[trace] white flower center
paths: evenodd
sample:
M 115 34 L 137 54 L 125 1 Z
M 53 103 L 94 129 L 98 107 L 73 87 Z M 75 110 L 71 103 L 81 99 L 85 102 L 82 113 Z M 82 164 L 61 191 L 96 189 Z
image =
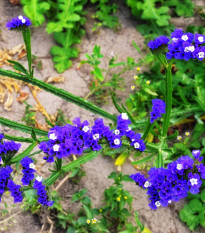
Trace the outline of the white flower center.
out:
M 137 148 L 141 147 L 140 146 L 140 145 L 137 141 L 135 144 L 134 142 L 134 147 Z
M 168 202 L 169 204 L 173 202 L 171 201 L 170 199 Z
M 182 168 L 182 164 L 177 164 L 177 170 L 181 170 Z
M 24 19 L 21 20 L 23 24 L 24 23 L 27 21 Z
M 41 182 L 42 180 L 42 176 L 37 176 L 36 179 L 37 181 Z
M 172 38 L 173 43 L 174 42 L 177 42 L 178 40 L 178 38 L 174 38 L 176 37 Z
M 187 46 L 189 47 L 185 47 L 184 52 L 192 52 L 196 49 L 195 48 L 194 46 Z
M 127 113 L 122 113 L 121 116 L 123 120 L 128 120 L 128 118 Z
M 59 151 L 60 147 L 60 145 L 56 144 L 53 146 L 53 150 L 56 152 Z
M 159 201 L 156 201 L 155 204 L 158 208 L 160 205 L 161 205 Z
M 199 36 L 198 39 L 198 41 L 202 43 L 203 41 L 204 43 L 204 39 L 203 36 Z
M 120 140 L 119 139 L 115 139 L 114 142 L 115 145 L 119 145 L 120 144 Z
M 88 126 L 84 126 L 82 130 L 82 131 L 87 132 L 89 131 L 89 127 Z
M 204 54 L 205 56 L 204 52 L 199 52 L 198 54 L 199 58 L 204 58 Z
M 146 181 L 144 185 L 145 188 L 148 188 L 150 184 L 149 181 Z
M 19 14 L 18 19 L 22 20 L 24 18 L 22 17 L 24 16 L 20 15 Z
M 34 163 L 30 163 L 29 166 L 29 168 L 34 169 L 35 169 L 35 167 Z
M 192 186 L 196 184 L 197 186 L 198 182 L 197 179 L 193 178 L 191 179 L 190 180 Z
M 94 140 L 99 139 L 99 134 L 94 134 L 93 137 Z
M 118 130 L 116 130 L 114 131 L 115 135 L 119 135 L 120 133 L 120 131 Z
M 189 39 L 187 35 L 183 35 L 181 38 L 182 40 L 187 41 Z
M 55 133 L 52 133 L 49 135 L 49 139 L 54 140 L 58 138 L 56 136 Z
M 125 131 L 130 131 L 131 129 L 132 128 L 128 127 L 128 130 Z

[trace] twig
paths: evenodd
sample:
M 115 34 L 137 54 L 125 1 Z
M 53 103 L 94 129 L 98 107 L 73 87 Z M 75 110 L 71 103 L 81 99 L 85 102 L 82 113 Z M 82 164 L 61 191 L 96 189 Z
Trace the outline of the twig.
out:
M 53 231 L 53 221 L 47 216 L 48 221 L 50 225 L 51 225 L 48 233 L 52 233 Z
M 63 184 L 67 181 L 70 176 L 70 172 L 67 176 L 66 175 L 62 181 L 61 179 L 61 181 L 54 190 L 57 191 L 58 191 Z
M 5 219 L 0 222 L 0 225 L 5 222 L 6 222 L 17 215 L 23 211 L 18 211 L 18 212 L 9 217 Z

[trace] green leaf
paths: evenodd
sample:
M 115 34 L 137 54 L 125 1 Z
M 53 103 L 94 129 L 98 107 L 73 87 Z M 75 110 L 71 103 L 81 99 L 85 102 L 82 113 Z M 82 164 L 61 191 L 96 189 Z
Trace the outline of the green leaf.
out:
M 102 74 L 101 69 L 97 66 L 95 66 L 93 72 L 93 73 L 97 78 L 98 79 L 102 82 L 104 80 L 104 76 Z
M 205 203 L 205 189 L 203 189 L 200 194 L 200 198 L 203 203 Z
M 83 5 L 88 1 L 84 0 L 58 0 L 58 13 L 56 16 L 56 22 L 49 22 L 47 25 L 47 31 L 48 33 L 57 32 L 62 32 L 64 28 L 66 29 L 70 29 L 76 27 L 75 22 L 79 22 L 81 20 L 81 16 L 83 13 Z
M 8 60 L 9 63 L 14 64 L 13 68 L 16 69 L 16 70 L 21 72 L 27 75 L 28 75 L 28 73 L 25 67 L 21 64 L 17 62 L 12 60 Z
M 194 5 L 191 0 L 167 0 L 163 3 L 167 6 L 175 7 L 175 10 L 178 16 L 190 17 L 193 16 L 194 12 Z
M 86 214 L 87 218 L 91 220 L 93 217 L 92 213 L 89 208 L 85 205 L 83 205 L 84 210 Z
M 84 33 L 84 30 L 80 29 L 79 29 L 76 31 L 69 29 L 68 28 L 67 32 L 58 32 L 54 33 L 54 37 L 57 42 L 60 46 L 53 46 L 50 51 L 50 52 L 53 56 L 53 59 L 52 59 L 55 65 L 54 66 L 57 70 L 60 73 L 64 72 L 67 69 L 72 65 L 72 61 L 69 59 L 78 57 L 78 53 L 79 53 L 77 49 L 72 47 L 74 44 L 79 43 L 82 41 L 80 39 Z
M 21 160 L 29 154 L 35 147 L 38 143 L 36 141 L 34 142 L 30 145 L 21 153 L 16 156 L 13 157 L 8 163 L 8 165 L 15 163 Z
M 134 41 L 132 41 L 132 44 L 135 49 L 141 54 L 141 50 L 140 49 Z
M 23 9 L 24 13 L 32 22 L 34 26 L 38 26 L 42 24 L 45 20 L 44 14 L 50 9 L 50 6 L 48 2 L 47 1 L 37 0 L 21 0 L 21 4 L 23 5 Z

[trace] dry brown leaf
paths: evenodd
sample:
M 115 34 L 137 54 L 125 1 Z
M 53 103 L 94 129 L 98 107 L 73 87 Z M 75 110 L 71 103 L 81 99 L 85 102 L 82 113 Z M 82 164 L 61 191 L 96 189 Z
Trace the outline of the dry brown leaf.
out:
M 48 127 L 45 125 L 40 124 L 36 119 L 35 126 L 36 128 L 48 131 Z
M 4 88 L 2 84 L 0 84 L 0 103 L 4 103 L 6 93 L 6 89 Z
M 65 77 L 61 76 L 57 76 L 59 77 L 50 77 L 45 81 L 48 83 L 57 83 L 64 82 L 65 81 Z
M 2 66 L 6 64 L 9 65 L 10 63 L 6 60 L 10 60 L 13 58 L 9 55 L 9 51 L 7 49 L 3 48 L 3 50 L 0 50 L 0 66 Z
M 20 0 L 10 0 L 10 3 L 14 5 L 16 5 L 20 4 Z
M 19 59 L 24 58 L 22 57 L 26 56 L 26 50 L 24 49 L 19 53 L 18 58 Z
M 18 102 L 23 103 L 29 96 L 29 94 L 25 92 L 21 92 L 20 90 L 19 94 L 20 94 L 18 98 L 17 99 Z
M 7 98 L 4 104 L 4 110 L 11 111 L 11 107 L 13 103 L 13 96 L 9 91 L 7 94 Z
M 9 52 L 9 54 L 13 56 L 17 54 L 19 55 L 22 51 L 23 50 L 25 50 L 25 45 L 24 44 L 20 44 L 12 48 Z

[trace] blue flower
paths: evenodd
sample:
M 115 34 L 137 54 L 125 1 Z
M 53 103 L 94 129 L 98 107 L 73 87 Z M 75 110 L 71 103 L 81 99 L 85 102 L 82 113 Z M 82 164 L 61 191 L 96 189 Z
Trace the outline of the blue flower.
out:
M 23 185 L 29 185 L 30 181 L 34 179 L 35 175 L 34 177 L 34 172 L 36 172 L 35 167 L 35 166 L 32 159 L 28 157 L 26 157 L 22 159 L 21 162 L 20 162 L 23 168 L 22 173 L 24 174 L 21 180 Z
M 10 176 L 10 173 L 14 170 L 9 166 L 4 167 L 0 168 L 0 200 L 1 202 L 1 197 L 3 194 L 7 185 L 7 182 Z
M 22 202 L 23 198 L 22 193 L 22 191 L 20 191 L 21 186 L 20 185 L 16 185 L 13 181 L 14 180 L 9 179 L 8 182 L 7 186 L 10 192 L 11 192 L 11 196 L 14 197 L 14 203 L 21 202 Z
M 151 50 L 155 50 L 164 45 L 167 45 L 169 41 L 169 38 L 165 36 L 160 36 L 156 38 L 155 39 L 154 41 L 150 41 L 148 44 L 148 46 Z
M 10 30 L 25 30 L 25 28 L 29 27 L 31 24 L 31 22 L 27 17 L 23 16 L 19 15 L 21 16 L 16 17 L 18 18 L 13 18 L 11 21 L 7 22 L 6 27 Z
M 45 185 L 42 184 L 42 177 L 40 177 L 38 176 L 35 180 L 33 186 L 33 188 L 37 190 L 38 200 L 39 203 L 43 205 L 50 206 L 54 205 L 53 204 L 53 201 L 49 201 L 48 198 L 46 191 L 46 189 Z
M 148 180 L 145 176 L 139 173 L 134 174 L 130 175 L 130 178 L 135 181 L 137 185 L 138 185 L 144 189 L 145 189 L 149 186 L 149 182 L 147 182 Z
M 152 102 L 152 112 L 150 114 L 150 122 L 151 124 L 156 120 L 161 117 L 162 116 L 160 115 L 165 113 L 166 104 L 163 100 L 159 99 L 153 99 Z

